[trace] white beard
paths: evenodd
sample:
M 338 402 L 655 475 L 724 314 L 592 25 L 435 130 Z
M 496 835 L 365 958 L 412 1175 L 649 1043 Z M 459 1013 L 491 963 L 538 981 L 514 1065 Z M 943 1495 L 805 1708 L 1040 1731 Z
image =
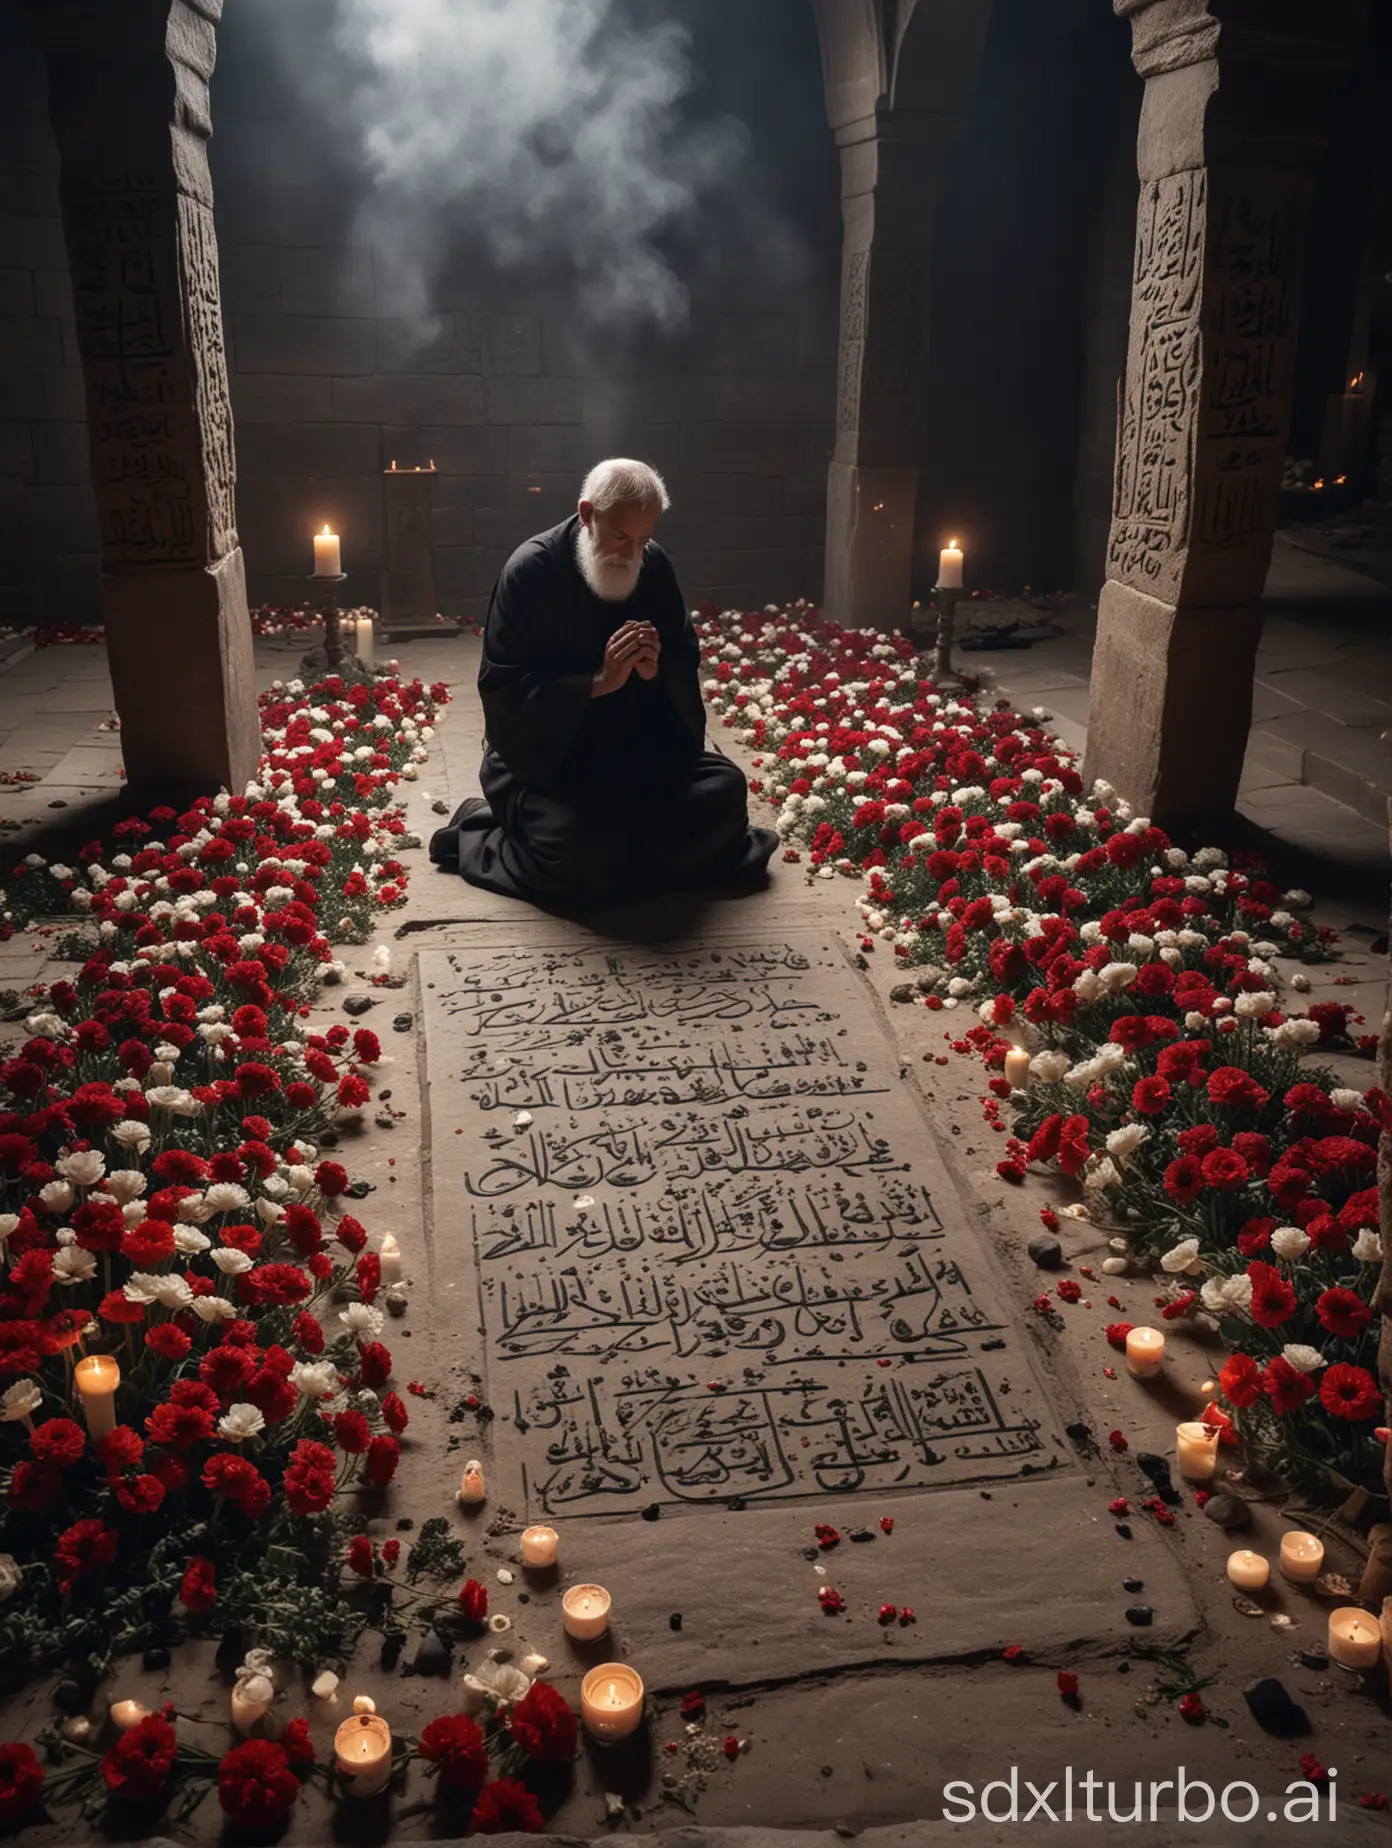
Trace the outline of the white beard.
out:
M 635 588 L 641 571 L 642 557 L 630 562 L 607 559 L 600 552 L 594 535 L 582 523 L 576 529 L 576 561 L 586 584 L 597 597 L 604 601 L 620 602 L 626 600 Z

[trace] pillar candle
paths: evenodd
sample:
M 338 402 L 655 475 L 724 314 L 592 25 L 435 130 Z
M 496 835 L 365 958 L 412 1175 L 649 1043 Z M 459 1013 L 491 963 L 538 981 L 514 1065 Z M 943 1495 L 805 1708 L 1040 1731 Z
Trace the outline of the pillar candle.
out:
M 1378 1620 L 1357 1606 L 1344 1606 L 1331 1611 L 1328 1622 L 1328 1650 L 1331 1658 L 1345 1668 L 1360 1670 L 1375 1668 L 1380 1661 L 1382 1646 Z
M 1176 1428 L 1177 1461 L 1181 1475 L 1191 1481 L 1207 1481 L 1215 1475 L 1219 1431 L 1200 1422 L 1182 1422 Z
M 315 576 L 338 577 L 341 573 L 340 539 L 326 523 L 322 532 L 314 536 Z
M 644 1703 L 644 1685 L 636 1671 L 624 1664 L 602 1664 L 588 1672 L 582 1683 L 581 1698 L 582 1717 L 588 1731 L 600 1742 L 609 1742 L 631 1735 L 641 1723 Z
M 1270 1573 L 1269 1560 L 1248 1548 L 1231 1553 L 1227 1562 L 1227 1577 L 1234 1586 L 1250 1591 L 1261 1589 L 1268 1584 Z
M 486 1486 L 481 1464 L 478 1460 L 470 1460 L 465 1466 L 457 1499 L 462 1503 L 472 1505 L 482 1503 L 486 1497 Z
M 960 589 L 963 585 L 963 569 L 964 555 L 955 538 L 948 541 L 948 546 L 941 550 L 937 587 L 944 589 L 953 588 Z
M 533 1525 L 524 1530 L 520 1537 L 520 1550 L 525 1564 L 537 1567 L 549 1567 L 556 1563 L 558 1551 L 559 1535 L 555 1529 L 544 1525 Z
M 235 1682 L 230 1694 L 230 1717 L 234 1729 L 244 1737 L 249 1737 L 258 1723 L 269 1710 L 274 1698 L 274 1686 L 267 1676 L 257 1674 L 247 1676 Z
M 392 1746 L 390 1726 L 377 1715 L 371 1697 L 357 1696 L 354 1702 L 355 1714 L 339 1726 L 334 1737 L 335 1767 L 351 1794 L 359 1798 L 370 1797 L 382 1792 L 392 1775 Z
M 564 1630 L 575 1640 L 592 1640 L 604 1634 L 609 1626 L 611 1603 L 610 1594 L 600 1585 L 584 1584 L 572 1587 L 565 1592 L 562 1602 Z
M 399 1244 L 394 1234 L 389 1232 L 384 1234 L 380 1245 L 381 1281 L 384 1286 L 400 1282 L 403 1273 L 402 1260 Z
M 1005 1056 L 1004 1065 L 1004 1076 L 1014 1089 L 1024 1089 L 1029 1081 L 1031 1055 L 1027 1050 L 1017 1047 L 1012 1047 Z
M 1157 1330 L 1145 1326 L 1132 1328 L 1126 1338 L 1126 1365 L 1133 1378 L 1152 1378 L 1159 1374 L 1163 1363 L 1165 1345 L 1164 1334 Z
M 119 1365 L 113 1357 L 105 1355 L 92 1355 L 78 1362 L 74 1370 L 74 1377 L 81 1396 L 84 1416 L 89 1434 L 93 1439 L 99 1439 L 114 1430 L 116 1424 L 115 1397 L 121 1378 Z
M 375 664 L 375 647 L 374 622 L 372 616 L 359 616 L 357 623 L 357 655 L 360 662 L 365 668 L 372 668 Z
M 1311 1583 L 1318 1578 L 1323 1566 L 1324 1546 L 1315 1535 L 1303 1532 L 1293 1532 L 1282 1536 L 1280 1551 L 1281 1572 L 1288 1580 L 1295 1583 Z

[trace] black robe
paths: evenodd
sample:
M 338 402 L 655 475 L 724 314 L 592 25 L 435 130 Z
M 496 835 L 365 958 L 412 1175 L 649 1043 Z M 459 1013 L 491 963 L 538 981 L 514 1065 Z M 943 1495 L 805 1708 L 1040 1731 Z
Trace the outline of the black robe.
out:
M 749 829 L 745 777 L 729 759 L 704 751 L 705 717 L 699 682 L 699 648 L 670 560 L 650 541 L 634 590 L 625 601 L 607 602 L 590 591 L 576 559 L 577 515 L 527 542 L 510 558 L 495 586 L 485 625 L 479 687 L 487 734 L 480 778 L 487 804 L 462 811 L 431 842 L 432 859 L 456 862 L 466 880 L 491 890 L 559 906 L 594 904 L 662 889 L 725 883 L 763 872 L 777 840 L 768 831 Z M 659 673 L 647 682 L 634 671 L 616 692 L 596 699 L 591 688 L 610 635 L 629 621 L 648 621 L 660 636 Z

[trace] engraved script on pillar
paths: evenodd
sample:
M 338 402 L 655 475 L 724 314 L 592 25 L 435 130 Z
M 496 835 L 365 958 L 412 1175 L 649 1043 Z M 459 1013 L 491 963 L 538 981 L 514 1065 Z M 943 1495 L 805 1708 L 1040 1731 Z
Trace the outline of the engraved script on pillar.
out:
M 838 368 L 838 431 L 854 431 L 859 427 L 861 379 L 863 369 L 869 256 L 869 250 L 852 250 L 846 255 L 841 311 L 841 335 Z
M 237 543 L 235 524 L 235 476 L 231 410 L 223 335 L 217 242 L 211 206 L 181 193 L 178 202 L 181 284 L 186 311 L 202 450 L 209 528 L 207 544 L 210 558 L 223 558 Z
M 199 455 L 178 313 L 178 288 L 174 264 L 172 199 L 153 177 L 128 173 L 101 179 L 72 180 L 65 186 L 65 218 L 72 259 L 75 319 L 86 372 L 94 483 L 106 563 L 206 563 L 207 554 Z
M 1200 305 L 1206 211 L 1206 175 L 1193 169 L 1145 185 L 1139 203 L 1128 359 L 1118 443 L 1108 563 L 1109 576 L 1162 597 L 1175 598 L 1189 529 L 1189 506 L 1201 361 Z
M 1006 1365 L 1004 1315 L 981 1297 L 914 1164 L 912 1132 L 896 1142 L 880 1125 L 906 1122 L 882 1039 L 846 1025 L 823 1001 L 845 969 L 832 956 L 780 946 L 671 953 L 585 949 L 454 958 L 431 1003 L 459 1060 L 468 1145 L 449 1194 L 471 1218 L 489 1348 L 490 1393 L 521 1431 L 527 1490 L 544 1508 L 597 1511 L 635 1496 L 681 1501 L 762 1498 L 1010 1476 L 1051 1463 L 1026 1364 Z

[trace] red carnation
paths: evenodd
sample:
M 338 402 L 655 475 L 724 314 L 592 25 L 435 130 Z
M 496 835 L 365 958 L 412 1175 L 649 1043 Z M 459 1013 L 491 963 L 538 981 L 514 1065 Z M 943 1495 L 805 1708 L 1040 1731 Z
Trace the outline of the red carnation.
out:
M 1321 1403 L 1331 1415 L 1353 1421 L 1375 1418 L 1381 1409 L 1382 1399 L 1377 1383 L 1369 1371 L 1362 1367 L 1340 1363 L 1330 1367 L 1324 1372 L 1319 1391 Z
M 100 1519 L 86 1518 L 74 1523 L 58 1536 L 54 1552 L 55 1575 L 60 1591 L 65 1595 L 69 1594 L 78 1580 L 104 1568 L 115 1560 L 119 1539 L 115 1532 L 106 1528 Z
M 180 1588 L 179 1600 L 188 1611 L 195 1614 L 206 1612 L 214 1604 L 216 1596 L 216 1570 L 214 1562 L 206 1557 L 195 1556 L 189 1560 Z
M 537 1762 L 553 1763 L 567 1761 L 574 1753 L 577 1736 L 576 1716 L 563 1698 L 551 1685 L 538 1680 L 514 1710 L 510 1728 L 512 1737 Z
M 23 1816 L 40 1801 L 44 1779 L 43 1767 L 30 1746 L 21 1742 L 0 1744 L 0 1822 L 9 1822 Z
M 1219 1382 L 1223 1395 L 1235 1409 L 1245 1409 L 1256 1403 L 1262 1394 L 1261 1371 L 1256 1361 L 1244 1353 L 1236 1352 L 1229 1357 L 1219 1374 Z
M 145 1346 L 165 1361 L 176 1362 L 185 1358 L 191 1349 L 191 1340 L 187 1333 L 171 1322 L 159 1324 L 147 1331 L 145 1338 Z
M 488 1777 L 488 1761 L 482 1732 L 474 1719 L 464 1713 L 439 1717 L 428 1724 L 420 1736 L 420 1756 L 437 1769 L 442 1783 L 456 1789 L 478 1792 Z
M 315 1171 L 315 1183 L 320 1193 L 326 1198 L 334 1198 L 344 1193 L 348 1185 L 348 1177 L 345 1169 L 340 1163 L 325 1160 L 319 1163 Z
M 1137 1081 L 1132 1092 L 1132 1106 L 1141 1115 L 1157 1115 L 1164 1109 L 1172 1097 L 1172 1088 L 1165 1078 L 1156 1075 L 1143 1078 Z
M 295 1767 L 312 1767 L 315 1761 L 315 1753 L 307 1719 L 295 1718 L 288 1722 L 280 1738 L 280 1743 L 291 1765 Z
M 509 1778 L 501 1778 L 483 1786 L 475 1802 L 470 1822 L 470 1833 L 497 1834 L 513 1831 L 524 1833 L 538 1833 L 543 1825 L 542 1813 L 532 1793 L 519 1781 Z
M 301 1789 L 284 1747 L 277 1742 L 251 1739 L 229 1750 L 220 1763 L 217 1773 L 219 1804 L 236 1825 L 249 1828 L 266 1829 L 278 1826 L 293 1805 Z
M 364 1534 L 350 1539 L 346 1555 L 346 1564 L 349 1570 L 359 1576 L 370 1578 L 374 1577 L 375 1565 L 372 1539 Z
M 466 1582 L 459 1592 L 458 1600 L 461 1612 L 465 1620 L 474 1623 L 481 1623 L 486 1620 L 488 1608 L 488 1593 L 486 1587 L 471 1577 Z
M 165 1787 L 173 1767 L 177 1748 L 175 1728 L 159 1714 L 149 1714 L 126 1732 L 108 1749 L 101 1761 L 102 1775 L 109 1790 L 116 1798 L 136 1800 L 153 1796 Z
M 1340 1286 L 1326 1289 L 1316 1301 L 1316 1311 L 1321 1324 L 1334 1335 L 1350 1339 L 1355 1338 L 1369 1325 L 1373 1317 L 1373 1309 L 1353 1290 Z
M 1246 1160 L 1232 1148 L 1215 1148 L 1202 1157 L 1200 1167 L 1204 1183 L 1208 1186 L 1223 1190 L 1233 1190 L 1246 1184 L 1250 1177 L 1250 1169 Z
M 81 1459 L 85 1453 L 87 1440 L 85 1431 L 72 1420 L 62 1417 L 50 1419 L 34 1428 L 29 1440 L 30 1447 L 36 1459 L 61 1469 L 70 1467 Z
M 340 1450 L 350 1455 L 361 1454 L 367 1450 L 371 1439 L 370 1427 L 364 1413 L 351 1408 L 336 1415 L 332 1422 L 334 1438 Z
M 334 1496 L 336 1466 L 333 1451 L 313 1440 L 300 1440 L 296 1445 L 284 1474 L 284 1488 L 291 1507 L 296 1514 L 305 1515 L 323 1512 L 329 1505 Z
M 1168 1165 L 1164 1173 L 1163 1182 L 1166 1193 L 1179 1205 L 1188 1205 L 1203 1191 L 1203 1175 L 1200 1161 L 1191 1153 L 1177 1158 Z
M 396 1437 L 388 1434 L 380 1434 L 372 1439 L 367 1451 L 364 1469 L 365 1480 L 374 1487 L 383 1487 L 390 1483 L 396 1472 L 400 1455 L 400 1445 Z
M 1294 1314 L 1297 1304 L 1296 1292 L 1292 1286 L 1274 1267 L 1259 1260 L 1254 1260 L 1247 1268 L 1247 1275 L 1252 1283 L 1251 1315 L 1261 1327 L 1273 1328 L 1282 1324 Z
M 1262 1378 L 1263 1390 L 1271 1400 L 1274 1411 L 1280 1416 L 1288 1416 L 1315 1395 L 1316 1386 L 1312 1376 L 1293 1367 L 1282 1355 L 1274 1356 L 1263 1371 Z
M 1062 1698 L 1069 1702 L 1076 1702 L 1079 1697 L 1079 1679 L 1076 1673 L 1069 1671 L 1059 1670 L 1056 1676 L 1057 1687 Z

